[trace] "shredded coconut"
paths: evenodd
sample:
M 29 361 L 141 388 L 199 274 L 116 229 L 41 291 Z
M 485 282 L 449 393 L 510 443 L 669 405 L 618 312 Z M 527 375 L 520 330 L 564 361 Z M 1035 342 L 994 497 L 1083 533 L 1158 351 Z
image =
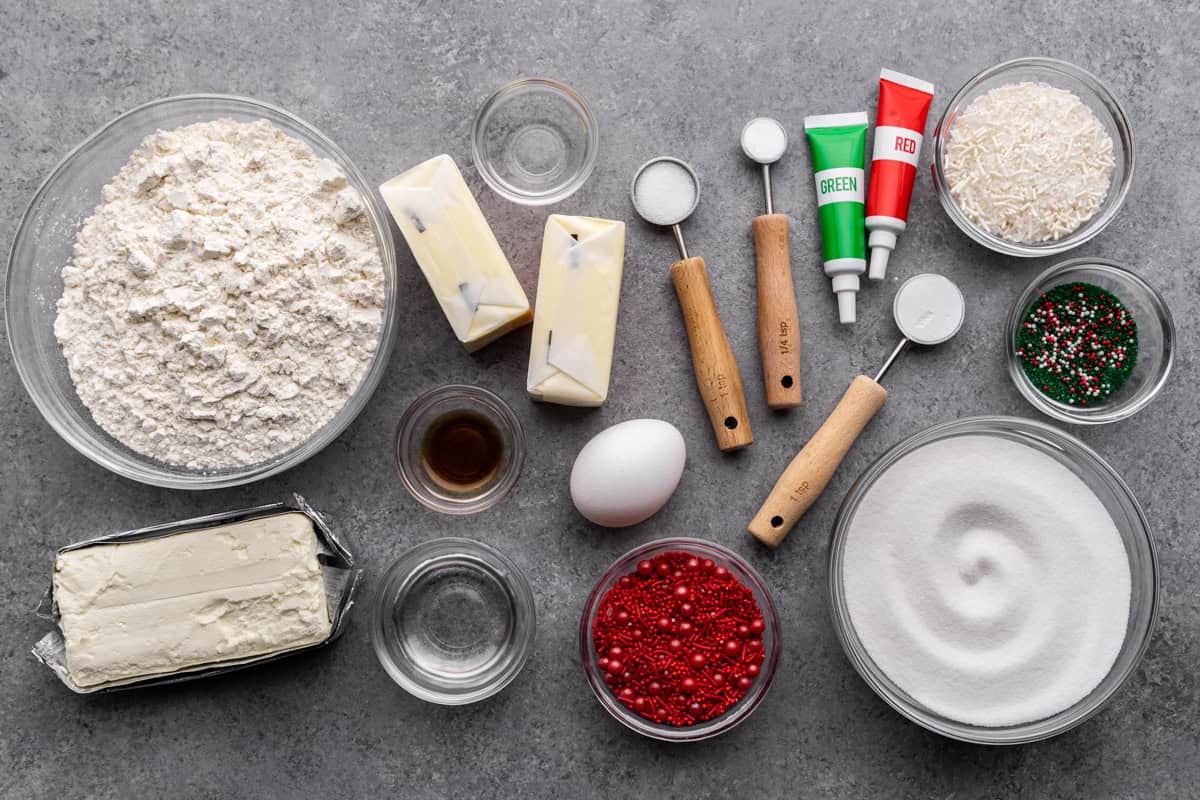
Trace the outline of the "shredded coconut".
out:
M 997 87 L 978 97 L 955 118 L 949 130 L 945 157 L 945 175 L 953 199 L 971 221 L 993 235 L 1015 242 L 1032 243 L 1058 240 L 1074 231 L 1094 216 L 1106 198 L 1115 164 L 1113 140 L 1093 111 L 1074 93 L 1042 83 L 1025 82 Z
M 62 270 L 64 287 L 54 328 L 80 399 L 103 429 L 134 451 L 167 463 L 194 469 L 220 469 L 257 464 L 301 444 L 338 412 L 364 376 L 379 341 L 385 292 L 382 263 L 362 199 L 338 166 L 264 120 L 246 123 L 223 119 L 155 133 L 144 140 L 102 194 L 102 201 L 77 235 L 72 262 Z

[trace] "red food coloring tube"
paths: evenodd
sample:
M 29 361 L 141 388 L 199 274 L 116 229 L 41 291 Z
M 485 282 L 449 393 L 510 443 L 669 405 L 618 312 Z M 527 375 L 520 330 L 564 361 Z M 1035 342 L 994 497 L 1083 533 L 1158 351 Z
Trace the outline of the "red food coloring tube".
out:
M 875 130 L 871 171 L 866 207 L 866 226 L 870 251 L 869 278 L 876 281 L 885 279 L 889 255 L 896 246 L 898 235 L 906 229 L 909 206 L 928 113 L 934 92 L 934 84 L 888 69 L 881 69 L 879 103 Z

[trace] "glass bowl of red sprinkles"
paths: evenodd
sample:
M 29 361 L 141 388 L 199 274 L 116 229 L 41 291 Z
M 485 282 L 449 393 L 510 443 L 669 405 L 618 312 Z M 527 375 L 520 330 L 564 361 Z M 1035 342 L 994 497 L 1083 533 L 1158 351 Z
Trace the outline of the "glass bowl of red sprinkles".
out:
M 1114 262 L 1095 258 L 1078 258 L 1062 262 L 1041 273 L 1024 290 L 1009 314 L 1004 337 L 1008 372 L 1018 391 L 1039 411 L 1062 422 L 1091 426 L 1128 418 L 1147 406 L 1164 387 L 1174 361 L 1176 332 L 1173 319 L 1161 295 L 1136 273 Z
M 646 736 L 667 741 L 695 741 L 722 734 L 750 716 L 766 694 L 774 676 L 780 653 L 779 623 L 775 605 L 761 577 L 740 556 L 714 543 L 688 538 L 668 538 L 642 545 L 620 557 L 602 576 L 588 598 L 580 624 L 581 657 L 588 683 L 603 707 L 622 724 Z

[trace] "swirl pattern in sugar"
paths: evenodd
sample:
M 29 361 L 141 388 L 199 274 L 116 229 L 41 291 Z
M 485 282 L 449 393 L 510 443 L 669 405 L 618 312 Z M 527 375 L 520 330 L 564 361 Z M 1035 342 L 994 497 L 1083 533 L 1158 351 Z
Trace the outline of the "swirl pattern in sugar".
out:
M 928 444 L 900 458 L 864 495 L 848 530 L 842 567 L 846 601 L 854 630 L 873 661 L 895 684 L 930 711 L 965 724 L 993 727 L 1021 724 L 1052 716 L 1086 697 L 1109 672 L 1124 642 L 1129 617 L 1131 578 L 1128 557 L 1115 523 L 1097 495 L 1067 467 L 1033 447 L 993 435 L 972 433 Z

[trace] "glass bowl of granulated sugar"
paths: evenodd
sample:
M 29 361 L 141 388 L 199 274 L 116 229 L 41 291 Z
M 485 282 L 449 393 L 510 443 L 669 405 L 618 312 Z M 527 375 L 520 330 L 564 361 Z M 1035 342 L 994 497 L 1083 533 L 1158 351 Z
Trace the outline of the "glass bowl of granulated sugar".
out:
M 1014 745 L 1049 739 L 1096 716 L 1134 675 L 1152 637 L 1159 605 L 1159 568 L 1150 524 L 1128 485 L 1093 449 L 1049 424 L 1015 417 L 975 417 L 939 424 L 915 434 L 882 455 L 852 485 L 838 513 L 829 549 L 829 597 L 835 632 L 854 669 L 888 705 L 913 722 L 943 736 L 978 744 Z
M 1075 65 L 1049 58 L 1019 58 L 988 68 L 968 81 L 951 99 L 933 132 L 932 171 L 936 192 L 947 215 L 970 238 L 996 252 L 1019 257 L 1041 257 L 1065 252 L 1095 237 L 1116 218 L 1130 187 L 1134 170 L 1134 144 L 1129 120 L 1113 92 L 1099 79 Z
M 288 469 L 324 449 L 361 412 L 380 380 L 393 344 L 396 322 L 396 264 L 387 218 L 371 186 L 342 150 L 314 127 L 284 110 L 246 97 L 189 95 L 157 100 L 122 114 L 81 143 L 58 164 L 35 194 L 18 227 L 8 262 L 5 303 L 8 334 L 19 376 L 47 422 L 80 453 L 119 475 L 170 488 L 203 489 L 245 484 Z

